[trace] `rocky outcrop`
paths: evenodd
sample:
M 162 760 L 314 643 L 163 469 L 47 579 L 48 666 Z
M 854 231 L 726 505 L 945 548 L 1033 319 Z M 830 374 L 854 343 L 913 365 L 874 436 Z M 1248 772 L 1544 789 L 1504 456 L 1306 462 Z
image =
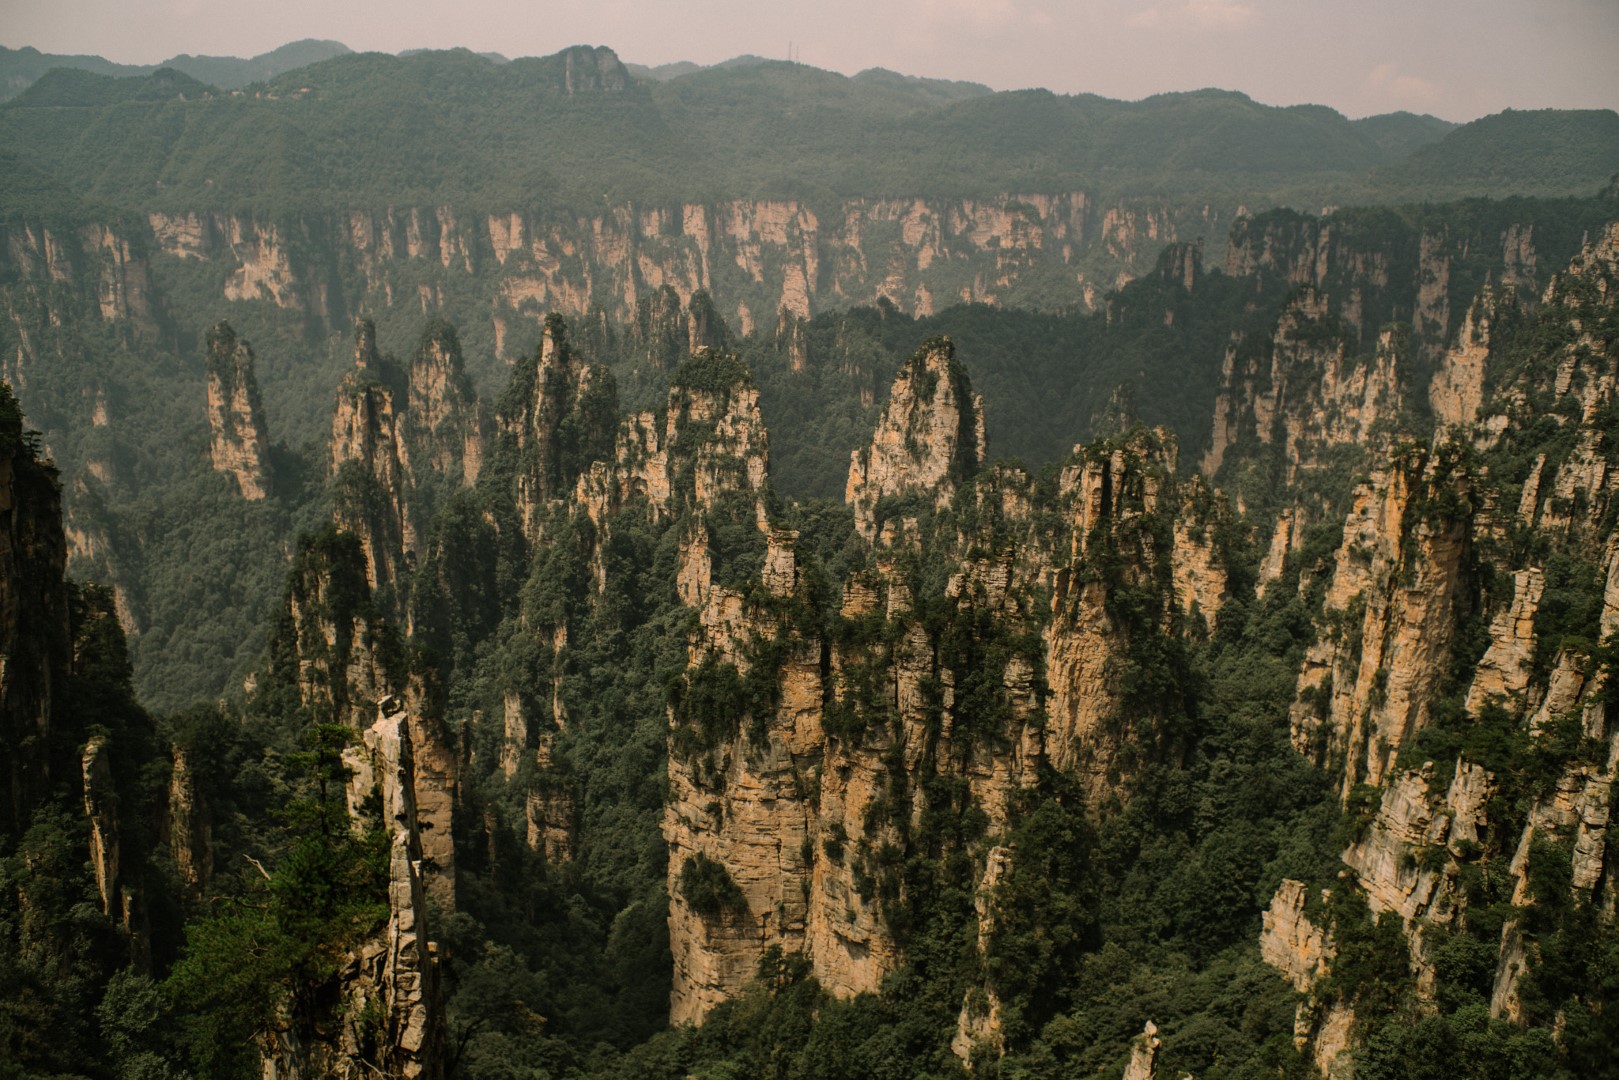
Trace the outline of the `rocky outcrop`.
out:
M 206 804 L 199 789 L 188 751 L 179 746 L 173 746 L 165 832 L 164 836 L 174 859 L 176 873 L 188 895 L 194 898 L 202 896 L 207 888 L 213 872 L 212 830 Z
M 971 389 L 954 360 L 954 347 L 947 337 L 926 342 L 903 368 L 884 407 L 871 445 L 853 452 L 845 498 L 855 509 L 856 527 L 870 542 L 884 521 L 879 504 L 883 499 L 912 500 L 936 509 L 948 506 L 958 486 L 968 480 L 988 456 L 981 396 Z
M 592 214 L 496 211 L 471 214 L 434 206 L 355 209 L 288 220 L 212 211 L 152 211 L 136 237 L 121 280 L 132 312 L 139 294 L 150 307 L 156 290 L 136 276 L 147 260 L 134 250 L 150 248 L 160 260 L 211 262 L 222 271 L 221 300 L 274 304 L 300 323 L 341 324 L 360 313 L 404 305 L 430 315 L 458 295 L 476 295 L 474 302 L 451 313 L 460 320 L 492 319 L 500 339 L 538 329 L 546 311 L 580 319 L 597 303 L 615 325 L 632 325 L 642 310 L 641 298 L 668 288 L 683 309 L 699 291 L 715 297 L 723 320 L 746 334 L 784 310 L 803 319 L 817 311 L 885 300 L 923 315 L 952 302 L 1040 302 L 1042 285 L 1053 271 L 1073 280 L 1088 304 L 1102 289 L 1151 269 L 1160 248 L 1186 230 L 1223 235 L 1224 210 L 1208 207 L 1174 209 L 1137 202 L 1111 204 L 1077 192 L 1009 193 L 983 198 L 848 198 L 820 211 L 793 199 L 740 199 L 654 207 L 616 204 Z M 548 71 L 562 94 L 613 92 L 622 68 L 575 49 Z M 332 268 L 354 268 L 364 284 L 358 291 Z M 419 269 L 442 272 L 443 285 L 423 283 Z M 687 343 L 723 347 L 698 335 Z M 31 251 L 43 246 L 36 227 Z
M 557 77 L 558 87 L 565 96 L 622 91 L 628 88 L 632 81 L 630 75 L 612 49 L 604 47 L 573 46 L 550 58 L 552 69 L 560 67 Z
M 1427 937 L 1429 929 L 1450 924 L 1457 915 L 1455 852 L 1471 854 L 1464 842 L 1474 844 L 1487 826 L 1486 805 L 1494 789 L 1493 779 L 1485 770 L 1461 761 L 1442 802 L 1435 801 L 1431 787 L 1434 777 L 1433 763 L 1401 774 L 1385 787 L 1375 817 L 1342 856 L 1373 913 L 1391 912 L 1399 916 L 1411 947 L 1410 966 L 1419 993 L 1431 1001 L 1435 991 L 1435 973 Z
M 687 359 L 674 374 L 664 410 L 633 414 L 620 426 L 613 442 L 612 467 L 580 477 L 576 494 L 596 522 L 611 508 L 639 504 L 656 522 L 665 522 L 687 510 L 711 510 L 730 496 L 741 496 L 756 506 L 752 515 L 762 523 L 762 498 L 768 471 L 768 437 L 760 411 L 758 390 L 745 366 L 734 356 L 706 350 Z
M 975 895 L 985 952 L 999 925 L 992 895 L 1015 852 L 995 842 L 1010 830 L 1017 793 L 1036 784 L 1043 766 L 1089 770 L 1098 805 L 1117 790 L 1121 769 L 1105 752 L 1121 699 L 1112 680 L 1162 635 L 1183 633 L 1190 609 L 1215 619 L 1226 590 L 1202 508 L 1178 535 L 1168 518 L 1207 497 L 1174 482 L 1174 448 L 1166 433 L 1140 432 L 1078 453 L 1050 507 L 1062 528 L 1056 539 L 1035 531 L 1035 483 L 1018 467 L 983 468 L 976 397 L 944 344 L 931 342 L 904 366 L 870 448 L 855 456 L 849 498 L 874 548 L 870 563 L 847 580 L 833 636 L 798 621 L 803 587 L 793 550 L 797 535 L 757 518 L 762 550 L 757 580 L 721 582 L 709 527 L 694 526 L 682 536 L 678 581 L 681 599 L 696 611 L 688 671 L 671 713 L 670 798 L 662 830 L 670 846 L 671 940 L 676 972 L 671 1012 L 676 1021 L 696 1021 L 750 980 L 767 948 L 803 953 L 821 985 L 839 997 L 874 991 L 904 957 L 898 934 L 907 900 L 899 869 L 926 814 L 954 812 L 934 802 L 954 784 L 987 822 L 987 836 L 972 853 L 985 867 Z M 998 1045 L 1000 1021 L 994 987 L 986 983 L 967 996 L 958 1025 L 957 1054 Z M 1140 761 L 1168 751 L 1178 718 L 1168 704 L 1131 701 L 1128 726 Z M 692 444 L 689 460 L 704 461 L 707 447 L 729 447 L 728 492 L 752 498 L 751 438 Z M 929 554 L 949 576 L 921 610 L 923 516 L 946 546 Z M 1114 610 L 1112 589 L 1150 589 L 1159 605 L 1140 619 Z M 1072 717 L 1082 712 L 1096 725 L 1095 745 L 1085 745 Z M 713 511 L 732 502 L 694 499 L 684 505 Z
M 1397 750 L 1431 719 L 1434 697 L 1447 670 L 1448 651 L 1464 595 L 1470 548 L 1473 480 L 1465 466 L 1466 454 L 1454 443 L 1428 449 L 1408 444 L 1357 490 L 1325 592 L 1323 633 L 1307 651 L 1292 715 L 1293 744 L 1314 759 L 1342 763 L 1344 795 L 1357 783 L 1379 784 Z
M 366 554 L 367 577 L 372 588 L 395 589 L 406 571 L 406 553 L 416 549 L 419 529 L 409 498 L 411 486 L 410 458 L 401 415 L 407 392 L 398 366 L 378 355 L 374 325 L 363 321 L 356 331 L 355 368 L 343 377 L 333 415 L 329 466 L 340 493 L 334 504 L 335 524 L 358 537 Z
M 1123 1080 L 1157 1080 L 1156 1057 L 1161 1041 L 1157 1036 L 1157 1029 L 1155 1024 L 1148 1020 L 1141 1035 L 1132 1040 L 1130 1056 L 1123 1075 Z
M 1398 414 L 1404 402 L 1409 347 L 1404 338 L 1388 330 L 1377 338 L 1370 357 L 1360 354 L 1355 331 L 1333 312 L 1326 293 L 1307 285 L 1282 311 L 1270 340 L 1254 342 L 1237 339 L 1228 346 L 1222 371 L 1222 388 L 1216 400 L 1213 440 L 1201 466 L 1210 477 L 1219 471 L 1231 449 L 1240 443 L 1274 448 L 1282 460 L 1284 481 L 1291 483 L 1300 470 L 1321 466 L 1323 455 L 1334 447 L 1364 444 L 1372 428 Z
M 128 924 L 128 906 L 133 902 L 122 885 L 122 863 L 119 838 L 120 826 L 117 810 L 117 797 L 112 775 L 108 742 L 104 736 L 95 736 L 86 744 L 82 758 L 82 781 L 85 813 L 89 821 L 90 860 L 100 898 L 103 913 L 115 921 Z
M 1522 706 L 1521 698 L 1528 689 L 1536 640 L 1535 617 L 1545 586 L 1544 574 L 1536 567 L 1516 572 L 1511 605 L 1500 610 L 1489 626 L 1490 642 L 1466 694 L 1466 708 L 1476 715 L 1488 702 L 1505 700 Z
M 280 226 L 237 217 L 229 217 L 220 222 L 223 241 L 235 265 L 224 283 L 223 298 L 232 301 L 266 301 L 280 308 L 301 312 L 305 305 L 305 299 Z
M 221 321 L 208 334 L 207 393 L 211 459 L 214 470 L 232 476 L 244 498 L 250 501 L 264 499 L 272 487 L 268 455 L 269 445 L 264 414 L 253 369 L 254 361 L 250 345 L 244 340 L 238 339 L 228 323 Z
M 1326 991 L 1322 984 L 1338 954 L 1329 923 L 1320 925 L 1307 914 L 1307 885 L 1295 880 L 1284 878 L 1264 915 L 1260 942 L 1262 958 L 1290 980 L 1303 997 L 1295 1010 L 1294 1045 L 1301 1053 L 1307 1053 L 1321 1076 L 1340 1077 L 1352 1074 L 1351 1046 L 1355 1020 L 1354 1002 Z M 1323 890 L 1321 915 L 1330 917 L 1330 890 Z
M 263 1043 L 265 1075 L 358 1077 L 372 1075 L 433 1078 L 443 1074 L 445 1030 L 436 959 L 426 918 L 429 893 L 448 909 L 454 903 L 453 812 L 455 801 L 455 758 L 446 745 L 437 703 L 418 675 L 405 676 L 401 643 L 372 604 L 360 545 L 351 536 L 331 531 L 306 540 L 296 558 L 280 629 L 272 640 L 270 680 L 290 680 L 303 706 L 320 722 L 347 725 L 358 737 L 342 754 L 349 776 L 346 798 L 351 816 L 360 821 L 374 795 L 381 795 L 381 821 L 389 843 L 388 916 L 384 926 L 353 949 L 330 990 L 339 1004 L 329 1024 L 295 1011 Z
M 1441 429 L 1458 428 L 1468 431 L 1479 417 L 1485 398 L 1486 375 L 1492 336 L 1492 326 L 1502 309 L 1509 309 L 1517 302 L 1514 293 L 1500 294 L 1488 284 L 1469 307 L 1452 348 L 1446 352 L 1429 388 L 1429 399 L 1436 423 Z
M 1300 992 L 1308 992 L 1317 980 L 1329 972 L 1331 960 L 1336 956 L 1335 946 L 1326 928 L 1315 924 L 1305 913 L 1307 888 L 1301 881 L 1284 879 L 1263 916 L 1263 928 L 1260 940 L 1261 955 L 1265 961 L 1282 972 Z
M 87 223 L 75 228 L 56 221 L 46 224 L 15 221 L 0 228 L 0 263 L 7 265 L 7 284 L 0 287 L 0 305 L 15 336 L 15 349 L 0 357 L 0 376 L 20 389 L 27 388 L 32 368 L 51 348 L 52 330 L 76 322 L 107 323 L 132 331 L 146 341 L 158 332 L 157 292 L 152 281 L 147 238 L 123 224 Z
M 527 533 L 533 538 L 543 509 L 550 502 L 571 495 L 576 482 L 592 461 L 612 461 L 611 447 L 616 416 L 616 392 L 610 373 L 581 359 L 569 344 L 563 319 L 554 315 L 548 318 L 534 354 L 519 363 L 499 407 L 499 425 L 517 464 L 517 499 Z
M 997 1056 L 1005 1051 L 1001 1016 L 1002 1004 L 991 985 L 968 991 L 957 1021 L 957 1028 L 951 1047 L 956 1057 L 970 1065 L 974 1053 L 983 1048 Z M 997 846 L 986 855 L 985 871 L 978 884 L 974 902 L 977 915 L 977 950 L 981 959 L 987 955 L 995 932 L 994 890 L 1008 870 L 1012 855 L 1009 849 Z
M 294 1013 L 262 1039 L 264 1076 L 283 1078 L 327 1077 L 355 1080 L 376 1075 L 426 1080 L 443 1076 L 446 1037 L 436 954 L 427 936 L 425 892 L 419 871 L 422 859 L 414 800 L 416 781 L 409 719 L 403 711 L 390 711 L 397 701 L 385 700 L 376 720 L 363 731 L 360 743 L 343 753 L 351 772 L 349 797 L 351 805 L 360 805 L 375 792 L 381 796 L 382 818 L 389 844 L 388 916 L 383 928 L 351 950 L 335 980 L 336 1003 L 318 1026 Z
M 802 887 L 813 853 L 812 808 L 803 797 L 821 753 L 819 648 L 813 643 L 790 642 L 785 626 L 732 589 L 713 583 L 706 534 L 700 533 L 682 548 L 681 598 L 701 614 L 691 642 L 692 669 L 682 703 L 676 705 L 669 768 L 670 793 L 662 828 L 669 845 L 670 933 L 675 962 L 670 1018 L 675 1024 L 696 1021 L 753 977 L 764 949 L 772 945 L 804 951 L 809 898 Z M 750 678 L 781 698 L 775 710 L 735 694 Z M 754 670 L 763 649 L 781 650 L 780 671 Z
M 1046 753 L 1053 767 L 1082 775 L 1093 805 L 1100 806 L 1119 794 L 1122 763 L 1126 758 L 1146 759 L 1166 750 L 1181 706 L 1169 700 L 1133 701 L 1124 696 L 1122 674 L 1132 663 L 1174 664 L 1171 654 L 1152 655 L 1152 640 L 1181 630 L 1180 616 L 1193 612 L 1212 625 L 1226 593 L 1223 571 L 1208 539 L 1209 521 L 1192 488 L 1181 493 L 1175 481 L 1176 446 L 1168 432 L 1139 429 L 1124 438 L 1081 448 L 1062 474 L 1059 488 L 1069 545 L 1055 563 L 1051 622 L 1044 628 L 1046 677 L 1051 690 L 1045 739 Z M 1121 604 L 1122 594 L 1146 587 L 1156 593 L 1157 607 Z M 1153 584 L 1168 581 L 1170 589 L 1152 589 Z
M 276 678 L 291 681 L 304 708 L 325 722 L 341 724 L 363 734 L 380 706 L 391 702 L 390 714 L 404 715 L 414 746 L 412 772 L 416 786 L 411 796 L 413 845 L 425 852 L 422 872 L 435 899 L 453 905 L 454 858 L 452 818 L 459 770 L 443 726 L 441 697 L 422 674 L 407 671 L 403 641 L 378 609 L 367 586 L 364 556 L 355 537 L 333 530 L 305 539 L 295 560 L 286 605 L 272 642 L 270 664 Z
M 1563 343 L 1550 362 L 1520 369 L 1516 380 L 1493 399 L 1484 428 L 1491 437 L 1522 431 L 1543 415 L 1557 415 L 1561 424 L 1578 412 L 1578 430 L 1572 447 L 1536 464 L 1531 480 L 1526 480 L 1520 500 L 1520 516 L 1526 525 L 1565 537 L 1592 555 L 1608 542 L 1599 529 L 1613 500 L 1612 438 L 1603 432 L 1600 418 L 1619 392 L 1619 358 L 1608 335 L 1592 329 L 1612 317 L 1619 291 L 1619 222 L 1614 222 L 1587 243 L 1566 271 L 1554 276 L 1544 292 L 1537 323 L 1549 334 L 1559 335 Z
M 1532 224 L 1501 217 L 1454 224 L 1428 225 L 1375 212 L 1345 211 L 1315 217 L 1281 209 L 1253 217 L 1240 217 L 1233 225 L 1226 258 L 1226 274 L 1248 278 L 1257 290 L 1310 288 L 1329 296 L 1332 314 L 1342 321 L 1350 335 L 1352 351 L 1368 345 L 1386 324 L 1397 319 L 1411 327 L 1417 349 L 1433 359 L 1450 343 L 1452 310 L 1470 301 L 1481 276 L 1494 275 L 1503 286 L 1535 288 L 1536 251 Z M 1462 296 L 1454 295 L 1459 284 L 1474 282 Z
M 428 472 L 448 479 L 453 483 L 470 486 L 476 482 L 484 457 L 484 426 L 475 394 L 464 368 L 459 341 L 453 326 L 437 319 L 427 326 L 409 367 L 409 408 L 406 418 L 406 443 L 412 450 L 412 469 L 419 475 Z
M 673 286 L 664 284 L 642 299 L 637 308 L 634 328 L 647 362 L 654 368 L 673 370 L 684 356 L 708 349 L 725 352 L 731 345 L 728 327 L 705 289 L 693 290 L 685 300 Z
M 383 595 L 397 599 L 415 564 L 425 522 L 450 491 L 473 485 L 482 466 L 487 439 L 485 415 L 465 373 L 455 329 L 435 320 L 424 333 L 407 372 L 377 351 L 374 324 L 362 319 L 356 330 L 355 367 L 342 379 L 333 416 L 330 449 L 334 523 L 358 537 L 365 552 L 369 584 Z
M 1612 872 L 1606 852 L 1617 747 L 1603 669 L 1590 662 L 1595 645 L 1619 626 L 1616 546 L 1611 535 L 1609 479 L 1614 449 L 1596 418 L 1610 408 L 1619 367 L 1609 333 L 1591 335 L 1590 328 L 1610 321 L 1619 275 L 1619 229 L 1608 228 L 1546 287 L 1537 310 L 1526 310 L 1511 294 L 1524 280 L 1483 289 L 1429 390 L 1439 429 L 1432 448 L 1400 447 L 1357 492 L 1336 554 L 1300 578 L 1301 596 L 1321 598 L 1320 637 L 1307 651 L 1292 719 L 1295 746 L 1341 774 L 1352 828 L 1337 889 L 1353 889 L 1374 914 L 1398 918 L 1408 945 L 1412 986 L 1419 1001 L 1444 1000 L 1434 943 L 1470 933 L 1469 905 L 1478 901 L 1477 875 L 1506 865 L 1513 909 L 1497 937 L 1490 1012 L 1513 1023 L 1551 1022 L 1529 987 L 1542 961 L 1541 943 L 1555 932 L 1532 907 L 1611 912 Z M 1288 883 L 1266 917 L 1265 957 L 1304 989 L 1309 946 L 1299 948 L 1294 885 Z M 1301 1009 L 1298 1032 L 1323 1070 L 1337 1067 L 1352 1048 L 1351 1029 L 1331 1012 L 1352 1002 Z M 1451 738 L 1482 739 L 1450 760 L 1396 763 L 1395 756 L 1444 708 Z M 1530 759 L 1557 765 L 1525 787 Z M 1451 636 L 1458 622 L 1474 623 L 1471 639 Z M 1507 763 L 1498 776 L 1471 758 Z M 1466 662 L 1448 651 L 1466 644 Z
M 4 789 L 0 804 L 0 830 L 19 836 L 41 797 L 64 778 L 48 755 L 71 656 L 68 592 L 63 578 L 67 554 L 56 475 L 49 462 L 40 459 L 37 435 L 25 432 L 22 412 L 8 385 L 0 382 L 0 744 L 7 748 L 0 774 Z

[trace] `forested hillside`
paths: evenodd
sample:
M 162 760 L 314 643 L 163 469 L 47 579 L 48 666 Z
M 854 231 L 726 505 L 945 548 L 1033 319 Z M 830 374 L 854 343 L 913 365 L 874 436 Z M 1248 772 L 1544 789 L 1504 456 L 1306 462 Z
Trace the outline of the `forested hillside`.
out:
M 31 47 L 12 49 L 0 46 L 0 100 L 12 98 L 30 87 L 53 69 L 65 69 L 112 77 L 143 76 L 167 68 L 220 88 L 231 89 L 272 78 L 281 73 L 351 51 L 338 42 L 306 39 L 288 44 L 252 58 L 178 55 L 156 65 L 134 65 L 114 63 L 97 56 L 48 54 Z
M 497 212 L 534 209 L 587 211 L 608 202 L 660 203 L 787 196 L 819 205 L 850 196 L 956 197 L 1083 188 L 1099 194 L 1315 206 L 1418 196 L 1432 201 L 1479 194 L 1567 195 L 1592 189 L 1612 174 L 1619 138 L 1612 112 L 1501 115 L 1456 128 L 1431 118 L 1395 114 L 1354 121 L 1320 106 L 1271 107 L 1225 90 L 1167 94 L 1133 103 L 1036 91 L 967 95 L 949 84 L 865 75 L 855 78 L 779 61 L 703 69 L 664 81 L 636 79 L 609 49 L 581 49 L 505 63 L 465 51 L 343 55 L 284 72 L 237 91 L 179 86 L 155 101 L 146 74 L 122 79 L 76 70 L 44 78 L 0 109 L 0 134 L 80 192 L 119 208 L 248 210 L 274 214 L 440 203 Z M 209 82 L 208 67 L 173 63 L 186 78 Z

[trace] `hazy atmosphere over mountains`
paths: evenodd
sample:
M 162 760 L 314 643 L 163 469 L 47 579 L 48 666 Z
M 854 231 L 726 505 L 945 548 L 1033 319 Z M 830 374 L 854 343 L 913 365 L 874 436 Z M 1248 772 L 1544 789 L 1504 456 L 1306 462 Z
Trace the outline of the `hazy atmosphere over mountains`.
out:
M 357 50 L 399 51 L 457 46 L 509 56 L 545 55 L 568 43 L 610 44 L 627 61 L 654 66 L 682 61 L 712 64 L 747 53 L 800 62 L 849 74 L 875 66 L 935 78 L 975 81 L 1002 90 L 1036 87 L 1130 99 L 1213 86 L 1241 90 L 1269 104 L 1321 103 L 1354 116 L 1404 110 L 1463 121 L 1504 109 L 1619 107 L 1619 74 L 1610 60 L 1619 32 L 1619 9 L 1605 0 L 1366 0 L 1350 7 L 1318 0 L 857 0 L 771 5 L 724 0 L 652 5 L 625 0 L 537 6 L 512 0 L 473 0 L 451 6 L 298 0 L 256 7 L 217 0 L 171 0 L 133 5 L 101 0 L 65 0 L 57 5 L 9 3 L 4 43 L 56 53 L 93 53 L 121 63 L 153 64 L 180 53 L 251 56 L 284 44 L 291 34 L 337 40 Z
M 1619 1077 L 1619 275 L 1619 16 L 1600 0 L 1334 5 L 1307 0 L 939 0 L 746 8 L 728 3 L 218 5 L 211 1 L 10 8 L 0 55 L 0 1079 L 1073 1078 Z

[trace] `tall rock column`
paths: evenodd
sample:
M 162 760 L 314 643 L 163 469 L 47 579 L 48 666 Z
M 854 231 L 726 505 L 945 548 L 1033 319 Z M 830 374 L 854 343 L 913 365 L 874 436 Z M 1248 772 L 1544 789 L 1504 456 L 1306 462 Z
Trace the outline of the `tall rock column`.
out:
M 453 325 L 437 319 L 426 330 L 410 364 L 409 379 L 408 435 L 415 448 L 418 472 L 427 468 L 460 484 L 473 485 L 481 469 L 484 452 L 483 423 L 473 386 L 465 371 L 460 345 Z
M 767 527 L 761 499 L 767 463 L 767 441 L 751 376 L 736 358 L 706 351 L 677 368 L 663 422 L 644 429 L 660 449 L 630 441 L 620 462 L 628 489 L 647 492 L 654 512 L 683 518 L 677 586 L 680 599 L 698 614 L 689 642 L 689 668 L 671 714 L 668 800 L 661 829 L 669 846 L 670 935 L 675 971 L 670 1016 L 675 1023 L 696 1022 L 753 978 L 764 950 L 774 945 L 794 953 L 804 948 L 812 808 L 806 795 L 821 754 L 822 649 L 814 634 L 801 634 L 784 612 L 801 594 L 791 532 Z M 757 591 L 742 582 L 723 583 L 723 552 L 712 551 L 710 527 L 723 521 L 728 533 L 750 538 L 764 553 Z
M 264 499 L 272 487 L 268 451 L 269 444 L 263 410 L 255 377 L 253 352 L 245 339 L 239 339 L 227 322 L 221 321 L 209 332 L 207 342 L 207 388 L 211 459 L 214 470 L 229 474 L 235 479 L 244 498 L 252 501 Z
M 857 528 L 868 541 L 875 539 L 879 525 L 879 502 L 887 497 L 915 497 L 938 509 L 948 505 L 959 485 L 974 473 L 988 456 L 981 395 L 972 390 L 954 357 L 954 347 L 949 338 L 933 338 L 923 344 L 902 369 L 884 407 L 871 444 L 853 452 L 845 498 L 854 508 Z
M 366 319 L 356 327 L 355 367 L 342 379 L 333 415 L 329 465 L 335 482 L 334 517 L 337 526 L 357 536 L 365 552 L 368 580 L 373 589 L 396 589 L 406 569 L 407 556 L 417 545 L 418 527 L 409 498 L 411 463 L 402 414 L 406 393 L 403 376 L 396 364 L 378 355 L 374 326 Z
M 574 483 L 592 461 L 612 461 L 617 412 L 616 387 L 608 370 L 588 364 L 571 349 L 562 317 L 553 314 L 547 318 L 540 343 L 531 356 L 519 361 L 497 411 L 502 442 L 517 458 L 517 498 L 526 533 L 533 537 L 547 502 L 571 494 Z
M 1045 751 L 1054 768 L 1078 773 L 1095 808 L 1124 793 L 1120 783 L 1127 764 L 1174 752 L 1187 717 L 1186 702 L 1178 689 L 1186 678 L 1181 632 L 1214 621 L 1226 596 L 1225 570 L 1208 536 L 1210 519 L 1197 503 L 1197 484 L 1176 485 L 1177 447 L 1167 431 L 1138 429 L 1123 437 L 1081 447 L 1062 474 L 1059 493 L 1070 550 L 1055 563 L 1051 619 L 1045 630 L 1045 666 L 1051 692 Z M 1149 666 L 1157 669 L 1156 691 L 1128 693 L 1124 672 Z
M 382 822 L 390 847 L 387 922 L 353 949 L 327 994 L 315 999 L 339 1003 L 312 1015 L 295 1011 L 265 1045 L 265 1075 L 356 1077 L 375 1075 L 432 1080 L 442 1075 L 445 1055 L 444 1011 L 427 920 L 426 896 L 431 892 L 445 905 L 453 904 L 453 852 L 448 849 L 455 782 L 453 758 L 444 743 L 433 696 L 403 673 L 403 644 L 376 610 L 366 584 L 363 554 L 354 537 L 333 530 L 306 540 L 297 556 L 265 683 L 289 683 L 314 718 L 348 727 L 358 736 L 342 755 L 350 774 L 346 796 L 351 816 L 360 821 L 374 792 L 381 795 Z M 423 824 L 435 834 L 432 857 L 423 849 Z
M 72 652 L 68 598 L 63 576 L 67 554 L 55 469 L 39 458 L 38 435 L 25 431 L 21 409 L 7 384 L 0 382 L 0 745 L 6 748 L 0 763 L 0 832 L 21 833 L 32 810 L 56 778 L 47 750 Z

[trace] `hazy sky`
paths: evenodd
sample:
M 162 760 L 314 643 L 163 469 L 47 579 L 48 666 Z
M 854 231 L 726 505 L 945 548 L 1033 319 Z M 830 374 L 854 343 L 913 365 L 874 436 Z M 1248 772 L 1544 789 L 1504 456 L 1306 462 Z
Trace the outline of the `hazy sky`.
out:
M 249 56 L 301 37 L 331 38 L 363 51 L 461 46 L 513 56 L 548 54 L 570 44 L 610 45 L 626 60 L 650 64 L 686 59 L 709 64 L 744 52 L 786 59 L 790 42 L 803 63 L 849 73 L 877 65 L 911 74 L 974 80 L 1002 90 L 1035 86 L 1132 99 L 1163 91 L 1213 86 L 1241 90 L 1266 103 L 1325 103 L 1354 116 L 1407 108 L 1463 121 L 1508 107 L 1619 107 L 1619 0 L 817 0 L 591 0 L 0 0 L 0 44 L 95 54 L 123 62 L 151 63 L 182 52 Z

